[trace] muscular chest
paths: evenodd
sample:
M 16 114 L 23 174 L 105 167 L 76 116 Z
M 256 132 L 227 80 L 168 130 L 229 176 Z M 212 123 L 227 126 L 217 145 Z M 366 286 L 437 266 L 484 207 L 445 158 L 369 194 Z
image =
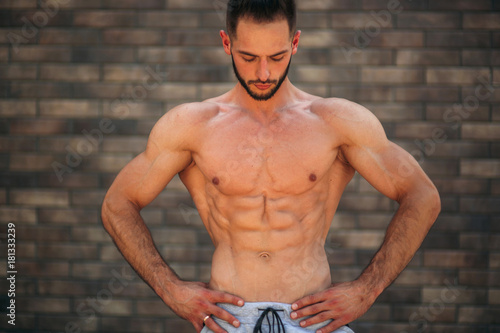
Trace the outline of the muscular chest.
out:
M 319 120 L 309 117 L 296 118 L 290 117 L 285 119 L 281 119 L 267 125 L 244 119 L 222 121 L 215 123 L 208 129 L 201 146 L 195 157 L 196 163 L 208 181 L 213 183 L 222 192 L 228 195 L 259 193 L 277 193 L 298 194 L 308 190 L 324 177 L 335 159 L 336 152 L 333 148 L 331 133 L 325 131 Z

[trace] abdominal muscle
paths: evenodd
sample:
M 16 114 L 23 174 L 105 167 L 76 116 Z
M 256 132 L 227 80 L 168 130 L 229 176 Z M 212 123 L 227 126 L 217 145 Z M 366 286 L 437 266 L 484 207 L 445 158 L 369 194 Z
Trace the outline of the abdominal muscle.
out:
M 310 208 L 309 213 L 299 218 L 293 211 L 305 209 L 289 202 L 290 212 L 282 209 L 273 212 L 272 204 L 269 212 L 263 214 L 258 210 L 246 209 L 244 214 L 234 214 L 233 220 L 225 219 L 220 215 L 218 221 L 209 221 L 212 237 L 216 246 L 212 261 L 211 279 L 209 284 L 212 289 L 224 291 L 241 297 L 250 302 L 272 302 L 291 303 L 306 295 L 326 289 L 331 283 L 330 269 L 324 247 L 324 242 L 328 228 L 321 202 L 317 202 Z

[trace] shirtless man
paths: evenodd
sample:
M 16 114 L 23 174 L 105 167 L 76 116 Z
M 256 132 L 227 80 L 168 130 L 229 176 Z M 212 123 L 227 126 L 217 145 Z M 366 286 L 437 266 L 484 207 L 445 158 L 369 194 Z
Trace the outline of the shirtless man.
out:
M 225 52 L 232 57 L 238 84 L 226 94 L 200 103 L 191 103 L 175 107 L 160 119 L 151 132 L 146 150 L 129 163 L 119 174 L 108 192 L 103 205 L 102 216 L 105 227 L 128 262 L 174 312 L 192 323 L 198 332 L 253 332 L 255 326 L 265 329 L 267 318 L 275 321 L 288 332 L 351 332 L 345 325 L 365 314 L 384 289 L 390 285 L 411 259 L 438 215 L 440 208 L 439 196 L 433 184 L 407 152 L 388 140 L 381 125 L 374 115 L 360 105 L 338 98 L 325 99 L 310 95 L 294 87 L 287 77 L 288 68 L 299 43 L 300 31 L 295 31 L 295 6 L 293 0 L 229 0 L 227 32 L 220 31 Z M 388 227 L 384 241 L 369 265 L 356 280 L 332 285 L 330 271 L 324 245 L 330 225 L 345 187 L 354 175 L 356 170 L 380 192 L 399 203 L 399 207 Z M 181 280 L 161 257 L 139 212 L 159 194 L 177 173 L 190 193 L 215 247 L 209 284 Z

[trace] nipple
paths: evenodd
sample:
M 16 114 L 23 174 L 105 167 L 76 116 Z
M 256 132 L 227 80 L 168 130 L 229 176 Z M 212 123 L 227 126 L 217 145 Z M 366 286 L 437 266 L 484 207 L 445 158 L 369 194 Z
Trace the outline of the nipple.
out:
M 311 182 L 315 182 L 317 180 L 317 176 L 313 173 L 311 173 L 309 177 L 309 179 Z
M 212 179 L 212 183 L 215 185 L 219 185 L 220 181 L 219 178 L 215 177 Z

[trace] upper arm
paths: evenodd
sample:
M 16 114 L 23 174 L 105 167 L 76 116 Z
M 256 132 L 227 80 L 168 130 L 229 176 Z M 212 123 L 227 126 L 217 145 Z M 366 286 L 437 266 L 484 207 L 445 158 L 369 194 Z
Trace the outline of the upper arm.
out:
M 173 109 L 163 116 L 155 125 L 151 131 L 145 151 L 137 156 L 120 171 L 109 190 L 107 197 L 130 202 L 141 209 L 157 197 L 175 175 L 187 167 L 192 161 L 191 153 L 189 144 L 191 141 L 189 136 L 193 133 L 185 113 L 185 105 Z
M 344 101 L 338 106 L 342 109 L 333 111 L 331 118 L 337 132 L 341 134 L 341 145 L 340 150 L 347 162 L 381 193 L 394 200 L 399 201 L 406 195 L 424 186 L 434 187 L 417 162 L 410 154 L 400 147 L 387 139 L 385 132 L 380 122 L 370 111 L 358 104 Z

